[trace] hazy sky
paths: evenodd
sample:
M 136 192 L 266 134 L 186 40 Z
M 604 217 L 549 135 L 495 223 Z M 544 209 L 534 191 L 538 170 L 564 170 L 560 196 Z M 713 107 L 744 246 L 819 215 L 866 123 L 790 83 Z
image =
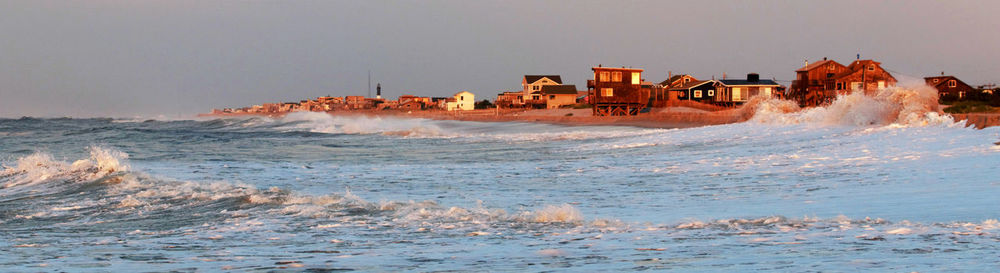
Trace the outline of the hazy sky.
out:
M 724 73 L 736 78 L 755 71 L 765 78 L 790 80 L 806 58 L 813 62 L 826 56 L 846 64 L 860 52 L 862 59 L 874 59 L 901 78 L 953 73 L 971 85 L 1000 82 L 1000 1 L 370 1 L 78 1 L 0 0 L 0 117 L 40 116 L 111 117 L 194 115 L 214 108 L 243 106 L 266 102 L 294 101 L 326 95 L 367 95 L 369 69 L 383 88 L 383 96 L 394 98 L 401 94 L 444 96 L 468 89 L 480 98 L 495 99 L 496 92 L 518 90 L 524 74 L 560 74 L 566 83 L 584 89 L 592 65 L 628 66 L 646 69 L 645 79 L 659 83 L 669 72 L 692 74 L 699 78 L 720 77 Z

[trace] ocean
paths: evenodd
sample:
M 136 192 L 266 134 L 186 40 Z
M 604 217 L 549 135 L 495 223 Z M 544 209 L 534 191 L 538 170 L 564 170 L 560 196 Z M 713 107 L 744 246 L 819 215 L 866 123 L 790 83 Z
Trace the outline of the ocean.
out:
M 0 119 L 0 272 L 79 271 L 308 271 L 313 272 L 558 271 L 581 272 L 659 271 L 697 272 L 794 271 L 854 272 L 859 271 L 994 271 L 1000 263 L 1000 151 L 1000 127 L 976 130 L 930 110 L 935 104 L 922 90 L 892 89 L 875 96 L 847 95 L 827 106 L 798 111 L 786 101 L 766 100 L 754 104 L 755 117 L 744 123 L 680 129 L 658 129 L 606 126 L 571 126 L 510 122 L 493 123 L 295 113 L 279 118 L 254 117 L 180 120 L 39 118 Z

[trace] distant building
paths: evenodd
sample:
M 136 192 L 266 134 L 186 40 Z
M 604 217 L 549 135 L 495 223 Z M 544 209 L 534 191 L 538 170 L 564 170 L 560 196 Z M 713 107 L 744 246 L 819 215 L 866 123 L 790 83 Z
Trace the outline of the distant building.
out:
M 700 81 L 695 80 L 669 89 L 669 92 L 675 94 L 674 96 L 679 100 L 685 100 L 701 102 L 714 102 L 716 93 L 715 93 L 717 81 L 713 80 Z
M 562 81 L 560 75 L 525 75 L 522 79 L 522 85 L 523 89 L 522 92 L 524 96 L 528 96 L 535 92 L 541 91 L 542 86 L 549 85 L 561 85 Z
M 522 90 L 519 92 L 503 92 L 497 95 L 495 103 L 499 108 L 550 108 L 552 104 L 559 105 L 564 105 L 566 95 L 561 93 L 557 94 L 551 92 L 567 92 L 570 87 L 575 89 L 575 85 L 563 85 L 560 75 L 525 75 L 522 79 Z M 550 98 L 559 100 L 549 103 Z M 548 94 L 543 90 L 551 90 Z
M 939 97 L 950 96 L 959 99 L 965 98 L 972 93 L 975 89 L 954 76 L 937 76 L 935 77 L 926 77 L 924 78 L 927 85 L 935 88 L 938 92 Z
M 463 91 L 453 95 L 453 96 L 446 101 L 445 106 L 445 110 L 450 111 L 466 111 L 475 109 L 475 95 L 472 93 L 467 91 Z
M 749 98 L 760 95 L 772 97 L 783 97 L 782 90 L 785 88 L 772 79 L 760 79 L 759 74 L 753 73 L 749 73 L 746 79 L 723 79 L 715 81 L 715 90 L 713 98 L 711 102 L 718 105 L 730 107 L 741 105 L 746 102 Z
M 578 92 L 575 85 L 546 85 L 542 87 L 541 93 L 544 98 L 546 109 L 558 108 L 562 106 L 575 104 Z
M 587 86 L 590 93 L 589 100 L 591 102 L 594 116 L 614 116 L 637 115 L 641 109 L 645 108 L 649 99 L 649 92 L 641 88 L 642 82 L 641 69 L 603 67 L 600 66 L 591 68 L 594 74 L 593 82 Z
M 862 91 L 868 94 L 880 89 L 895 86 L 897 80 L 888 72 L 881 67 L 881 63 L 871 60 L 857 60 L 846 66 L 824 58 L 824 60 L 813 64 L 809 64 L 795 71 L 797 75 L 792 84 L 789 97 L 796 100 L 803 106 L 815 106 L 830 102 L 838 95 L 842 95 L 857 91 Z

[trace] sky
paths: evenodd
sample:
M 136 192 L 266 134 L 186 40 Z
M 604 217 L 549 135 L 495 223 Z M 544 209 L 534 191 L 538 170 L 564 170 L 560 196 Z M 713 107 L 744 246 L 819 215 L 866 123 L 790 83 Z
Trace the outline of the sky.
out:
M 488 1 L 203 1 L 99 1 L 0 0 L 0 117 L 183 117 L 208 112 L 213 108 L 238 107 L 269 102 L 297 101 L 322 96 L 368 95 L 370 70 L 373 84 L 382 84 L 384 97 L 395 98 L 400 95 L 447 96 L 465 90 L 475 93 L 477 99 L 494 99 L 499 92 L 519 90 L 522 77 L 527 74 L 555 74 L 582 90 L 595 65 L 643 68 L 646 81 L 660 82 L 669 74 L 688 73 L 698 78 L 741 78 L 751 71 L 788 85 L 805 61 L 813 62 L 828 57 L 845 65 L 857 57 L 876 60 L 901 80 L 944 74 L 954 75 L 973 86 L 1000 81 L 1000 1 Z

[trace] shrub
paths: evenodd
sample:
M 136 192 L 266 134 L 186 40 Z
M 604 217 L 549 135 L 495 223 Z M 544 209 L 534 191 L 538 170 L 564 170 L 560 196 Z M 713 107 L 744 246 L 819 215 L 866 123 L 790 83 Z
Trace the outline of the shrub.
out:
M 993 112 L 993 107 L 989 106 L 987 102 L 979 101 L 960 101 L 955 103 L 951 106 L 944 109 L 944 112 L 953 114 L 957 114 L 979 112 Z

